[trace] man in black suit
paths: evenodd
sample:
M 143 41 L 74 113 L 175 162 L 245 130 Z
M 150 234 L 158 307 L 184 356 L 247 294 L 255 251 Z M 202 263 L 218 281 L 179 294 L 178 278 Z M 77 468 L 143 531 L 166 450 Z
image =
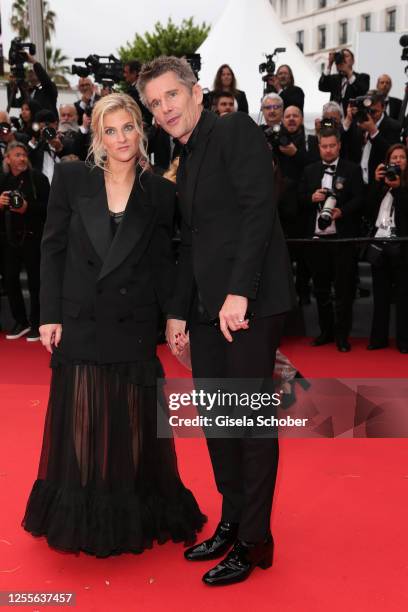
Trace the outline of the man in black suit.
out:
M 79 77 L 78 88 L 82 98 L 74 103 L 77 112 L 78 120 L 78 125 L 82 126 L 82 122 L 84 113 L 91 117 L 92 110 L 96 102 L 100 99 L 100 95 L 97 93 L 95 85 L 89 77 Z
M 368 110 L 364 119 L 358 116 L 356 107 L 349 106 L 343 124 L 345 132 L 344 143 L 347 148 L 348 158 L 361 166 L 363 181 L 367 185 L 373 180 L 376 166 L 384 160 L 387 149 L 392 145 L 400 141 L 400 133 L 401 129 L 399 123 L 385 114 L 385 107 L 384 96 L 374 90 L 367 94 L 371 101 L 371 105 Z
M 168 342 L 174 353 L 186 342 L 186 321 L 189 326 L 193 375 L 197 379 L 259 379 L 262 388 L 267 388 L 273 371 L 276 349 L 282 333 L 285 313 L 293 307 L 294 295 L 288 255 L 276 210 L 270 153 L 261 131 L 247 115 L 239 112 L 220 117 L 202 109 L 203 93 L 188 63 L 182 59 L 168 57 L 155 60 L 143 66 L 138 83 L 139 93 L 161 126 L 184 145 L 177 180 L 177 185 L 182 219 L 180 255 L 176 285 L 167 327 Z M 187 560 L 207 560 L 221 557 L 233 546 L 221 563 L 205 574 L 203 581 L 209 585 L 223 585 L 244 580 L 257 565 L 266 568 L 272 564 L 273 541 L 270 531 L 270 516 L 278 457 L 277 438 L 261 438 L 255 436 L 207 440 L 218 489 L 223 497 L 222 517 L 213 537 L 185 552 Z
M 331 127 L 319 132 L 319 144 L 321 160 L 306 167 L 302 179 L 299 193 L 301 206 L 303 207 L 305 224 L 304 237 L 319 240 L 322 244 L 309 246 L 308 259 L 312 273 L 321 333 L 312 343 L 313 346 L 320 346 L 336 340 L 338 351 L 347 352 L 351 349 L 348 339 L 352 322 L 352 307 L 356 274 L 356 257 L 353 244 L 329 244 L 334 238 L 351 238 L 358 234 L 360 214 L 363 204 L 361 171 L 358 165 L 340 158 L 341 141 L 339 132 Z M 324 206 L 333 205 L 331 218 L 323 225 L 319 219 Z M 334 310 L 331 298 L 331 288 L 333 284 L 335 295 Z M 330 197 L 334 189 L 334 199 Z
M 354 60 L 354 55 L 348 48 L 336 54 L 333 52 L 329 54 L 328 64 L 326 69 L 319 79 L 319 91 L 330 92 L 330 100 L 334 100 L 342 105 L 344 114 L 346 114 L 349 99 L 364 95 L 368 91 L 370 83 L 370 78 L 368 74 L 362 73 L 358 73 L 353 70 Z M 338 74 L 331 74 L 332 66 L 336 63 Z M 336 58 L 338 63 L 334 62 Z
M 401 99 L 389 96 L 390 91 L 392 87 L 392 81 L 390 75 L 384 74 L 379 76 L 377 81 L 376 90 L 384 96 L 385 110 L 384 108 L 386 114 L 393 119 L 398 120 L 401 108 L 402 103 Z
M 52 111 L 57 116 L 57 103 L 58 91 L 54 82 L 53 82 L 44 68 L 33 56 L 27 54 L 27 61 L 32 64 L 32 69 L 27 72 L 27 80 L 29 85 L 30 99 L 35 100 L 41 108 Z
M 6 171 L 0 177 L 0 243 L 4 264 L 4 279 L 11 312 L 15 321 L 14 326 L 5 337 L 10 341 L 26 336 L 28 341 L 39 340 L 39 321 L 40 315 L 39 300 L 40 278 L 40 245 L 45 218 L 49 191 L 48 181 L 41 173 L 29 168 L 27 147 L 23 143 L 15 141 L 9 144 L 5 155 Z M 27 317 L 20 281 L 21 266 L 26 268 L 30 298 L 30 317 Z M 22 196 L 18 207 L 13 206 L 13 201 L 10 196 L 15 190 Z
M 301 109 L 302 113 L 304 106 L 304 92 L 300 87 L 295 86 L 294 77 L 292 70 L 289 65 L 283 65 L 278 68 L 276 75 L 267 75 L 267 79 L 268 91 L 277 93 L 282 98 L 285 110 L 289 106 L 295 106 Z
M 141 67 L 141 63 L 137 60 L 129 60 L 123 64 L 123 77 L 126 83 L 125 93 L 132 97 L 139 106 L 142 112 L 143 120 L 144 123 L 147 127 L 152 125 L 153 115 L 145 105 L 141 102 L 136 85 Z

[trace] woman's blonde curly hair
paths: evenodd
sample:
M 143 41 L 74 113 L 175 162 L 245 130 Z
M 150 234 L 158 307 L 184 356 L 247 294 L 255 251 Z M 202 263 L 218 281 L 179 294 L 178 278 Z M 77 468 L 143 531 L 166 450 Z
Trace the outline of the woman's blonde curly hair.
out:
M 106 153 L 103 147 L 104 121 L 105 115 L 109 114 L 116 111 L 123 110 L 129 113 L 133 119 L 136 130 L 140 138 L 139 143 L 139 156 L 137 162 L 143 172 L 149 167 L 149 160 L 146 148 L 147 140 L 143 131 L 143 123 L 141 111 L 138 105 L 129 95 L 122 93 L 113 93 L 101 98 L 95 105 L 92 112 L 91 131 L 92 135 L 92 139 L 87 158 L 87 163 L 98 167 L 106 171 Z

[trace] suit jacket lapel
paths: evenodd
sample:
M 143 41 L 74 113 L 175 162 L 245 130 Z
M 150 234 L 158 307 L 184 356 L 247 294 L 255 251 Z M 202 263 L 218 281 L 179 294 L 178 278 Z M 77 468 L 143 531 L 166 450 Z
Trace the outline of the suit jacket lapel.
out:
M 103 264 L 99 277 L 101 279 L 117 268 L 138 245 L 142 248 L 145 243 L 142 239 L 145 235 L 147 231 L 153 229 L 153 224 L 156 214 L 156 207 L 152 201 L 148 176 L 143 175 L 141 179 L 137 174 L 126 208 L 125 213 L 110 247 Z M 108 214 L 108 220 L 110 224 L 109 214 Z
M 206 151 L 211 133 L 217 120 L 217 115 L 203 110 L 204 115 L 199 129 L 198 140 L 194 149 L 186 161 L 186 172 L 185 185 L 182 192 L 184 196 L 181 201 L 188 223 L 191 224 L 192 214 L 196 188 L 197 181 L 199 173 Z
M 89 173 L 89 181 L 85 188 L 86 192 L 79 197 L 79 212 L 91 242 L 99 258 L 104 261 L 111 245 L 112 237 L 108 207 L 103 171 L 96 167 Z

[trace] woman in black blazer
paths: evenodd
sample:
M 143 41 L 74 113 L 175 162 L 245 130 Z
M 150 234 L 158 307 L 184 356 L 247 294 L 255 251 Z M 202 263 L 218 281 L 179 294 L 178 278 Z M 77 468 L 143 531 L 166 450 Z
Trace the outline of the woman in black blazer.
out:
M 248 103 L 245 92 L 238 89 L 235 75 L 231 68 L 228 64 L 222 64 L 218 70 L 214 79 L 213 90 L 210 94 L 211 100 L 213 99 L 215 93 L 223 91 L 224 92 L 229 92 L 233 94 L 237 102 L 237 106 L 236 110 L 244 112 L 248 114 L 249 110 Z
M 84 551 L 101 557 L 124 552 L 139 553 L 157 540 L 192 541 L 205 520 L 191 492 L 184 487 L 179 477 L 173 440 L 156 438 L 156 379 L 164 375 L 156 354 L 156 340 L 160 312 L 166 312 L 166 304 L 173 283 L 172 232 L 175 193 L 173 184 L 149 171 L 144 141 L 140 108 L 126 94 L 112 94 L 97 101 L 92 114 L 92 165 L 78 162 L 57 165 L 55 170 L 42 246 L 41 279 L 41 341 L 51 353 L 52 380 L 38 477 L 31 492 L 23 522 L 23 527 L 34 535 L 45 535 L 50 546 L 73 552 Z
M 392 297 L 395 296 L 396 318 L 396 343 L 400 353 L 408 353 L 408 247 L 407 243 L 379 245 L 375 242 L 368 248 L 368 258 L 372 263 L 373 294 L 374 308 L 368 351 L 388 347 L 390 313 Z M 386 153 L 385 164 L 400 166 L 401 174 L 391 180 L 386 176 L 384 163 L 378 166 L 375 173 L 375 182 L 372 187 L 368 201 L 368 215 L 373 224 L 373 236 L 388 238 L 393 236 L 400 237 L 408 237 L 408 153 L 406 147 L 400 144 L 394 144 Z

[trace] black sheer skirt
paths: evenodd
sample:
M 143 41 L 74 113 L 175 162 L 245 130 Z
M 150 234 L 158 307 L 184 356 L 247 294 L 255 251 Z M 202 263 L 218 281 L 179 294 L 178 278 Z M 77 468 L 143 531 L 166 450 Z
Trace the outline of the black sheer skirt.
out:
M 60 364 L 53 368 L 49 400 L 38 477 L 31 492 L 22 524 L 25 529 L 36 536 L 45 536 L 50 546 L 66 551 L 77 552 L 81 551 L 101 557 L 127 552 L 140 553 L 155 542 L 163 543 L 170 539 L 176 542 L 193 543 L 206 518 L 201 512 L 193 495 L 182 483 L 179 476 L 173 439 L 157 439 L 156 376 L 163 376 L 159 360 L 132 364 L 95 365 L 89 364 Z

